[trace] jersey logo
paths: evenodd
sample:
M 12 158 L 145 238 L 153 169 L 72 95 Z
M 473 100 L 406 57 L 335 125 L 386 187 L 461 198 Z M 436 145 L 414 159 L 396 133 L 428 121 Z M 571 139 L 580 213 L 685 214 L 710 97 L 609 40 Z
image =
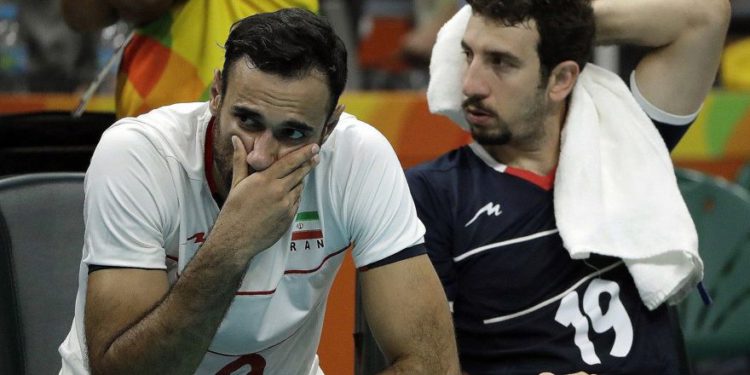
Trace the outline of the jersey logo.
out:
M 196 233 L 187 239 L 188 241 L 193 239 L 194 243 L 201 244 L 205 242 L 205 232 L 200 232 Z
M 304 212 L 299 212 L 296 216 L 293 225 L 291 236 L 290 251 L 296 251 L 301 249 L 308 250 L 312 248 L 320 248 L 324 247 L 324 239 L 321 222 L 317 211 L 306 211 Z
M 503 213 L 501 209 L 500 204 L 494 204 L 490 201 L 488 204 L 479 209 L 475 215 L 470 221 L 465 224 L 465 227 L 467 227 L 477 220 L 481 214 L 485 213 L 489 216 L 493 215 L 498 216 Z

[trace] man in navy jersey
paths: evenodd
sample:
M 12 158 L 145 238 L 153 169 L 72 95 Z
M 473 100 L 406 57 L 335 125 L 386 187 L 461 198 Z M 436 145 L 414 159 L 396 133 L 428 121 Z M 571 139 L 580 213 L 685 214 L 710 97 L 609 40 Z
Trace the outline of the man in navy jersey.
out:
M 657 128 L 671 151 L 689 127 L 713 83 L 730 16 L 728 0 L 469 0 L 473 10 L 461 42 L 468 66 L 463 79 L 464 111 L 474 142 L 406 172 L 421 220 L 427 225 L 426 244 L 452 307 L 462 368 L 467 374 L 536 374 L 547 371 L 561 374 L 579 371 L 597 373 L 678 374 L 678 352 L 665 305 L 649 311 L 641 301 L 631 275 L 619 259 L 593 255 L 586 260 L 573 260 L 563 246 L 555 220 L 552 189 L 560 152 L 560 143 L 571 93 L 595 43 L 608 44 L 625 42 L 652 48 L 630 76 L 632 95 Z M 575 294 L 581 299 L 599 301 L 598 315 L 561 297 Z M 586 326 L 575 326 L 576 317 L 585 317 Z

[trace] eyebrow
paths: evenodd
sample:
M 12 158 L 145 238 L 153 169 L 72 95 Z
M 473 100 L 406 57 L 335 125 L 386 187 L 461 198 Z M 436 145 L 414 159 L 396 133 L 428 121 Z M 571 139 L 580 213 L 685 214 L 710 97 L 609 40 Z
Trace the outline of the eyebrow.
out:
M 494 58 L 498 58 L 502 60 L 505 60 L 514 65 L 521 65 L 522 60 L 515 55 L 511 53 L 504 51 L 489 50 L 485 52 L 489 57 Z
M 499 58 L 505 60 L 515 65 L 519 65 L 523 62 L 520 58 L 510 52 L 498 50 L 486 50 L 480 52 L 492 58 Z M 463 39 L 461 42 L 461 46 L 464 50 L 473 51 L 467 43 Z
M 232 108 L 232 113 L 236 116 L 243 116 L 251 119 L 262 124 L 266 123 L 265 117 L 257 111 L 238 105 L 234 105 Z M 313 127 L 302 121 L 290 119 L 285 121 L 281 123 L 282 126 L 296 129 L 301 131 L 312 132 L 315 130 Z

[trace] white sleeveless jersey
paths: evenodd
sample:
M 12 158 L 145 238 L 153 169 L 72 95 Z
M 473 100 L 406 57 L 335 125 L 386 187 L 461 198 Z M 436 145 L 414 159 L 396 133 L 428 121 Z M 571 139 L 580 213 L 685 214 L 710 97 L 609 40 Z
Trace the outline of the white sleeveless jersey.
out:
M 271 247 L 253 258 L 242 283 L 197 372 L 201 374 L 281 374 L 314 374 L 319 371 L 316 354 L 322 326 L 327 296 L 346 249 L 354 243 L 353 257 L 358 268 L 367 265 L 423 242 L 424 228 L 418 218 L 400 165 L 390 145 L 379 131 L 345 113 L 320 151 L 320 163 L 306 178 L 299 210 L 288 231 Z M 86 177 L 85 223 L 86 228 L 74 322 L 68 336 L 60 347 L 63 363 L 61 374 L 87 374 L 83 317 L 89 265 L 166 269 L 172 284 L 208 236 L 219 211 L 205 177 L 204 148 L 206 130 L 211 116 L 206 103 L 189 103 L 164 107 L 138 117 L 120 120 L 105 132 L 96 150 Z

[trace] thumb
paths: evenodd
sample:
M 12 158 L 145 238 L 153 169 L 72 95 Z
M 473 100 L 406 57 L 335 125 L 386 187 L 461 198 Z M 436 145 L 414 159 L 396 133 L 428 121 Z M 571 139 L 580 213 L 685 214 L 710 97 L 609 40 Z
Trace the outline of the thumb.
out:
M 232 160 L 233 162 L 232 175 L 233 173 L 232 179 L 231 188 L 233 188 L 241 181 L 248 176 L 248 165 L 246 161 L 247 153 L 245 149 L 244 145 L 241 141 L 238 136 L 234 135 L 230 138 L 233 146 L 233 156 Z

